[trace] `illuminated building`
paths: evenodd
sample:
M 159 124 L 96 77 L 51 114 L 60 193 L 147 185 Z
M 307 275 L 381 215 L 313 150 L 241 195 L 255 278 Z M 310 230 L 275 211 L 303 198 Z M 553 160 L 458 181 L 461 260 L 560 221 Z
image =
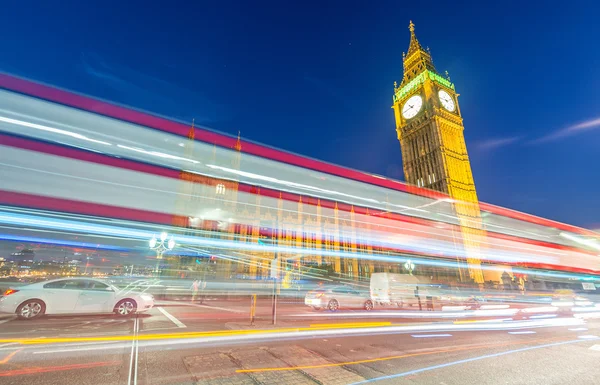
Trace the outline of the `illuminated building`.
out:
M 397 136 L 401 146 L 405 181 L 411 184 L 442 192 L 461 202 L 453 205 L 460 222 L 462 237 L 469 264 L 469 278 L 478 283 L 483 283 L 483 275 L 479 265 L 480 247 L 472 239 L 483 231 L 477 195 L 463 132 L 464 128 L 456 91 L 448 76 L 443 77 L 436 70 L 429 49 L 424 49 L 416 38 L 414 26 L 411 20 L 409 27 L 410 33 L 410 43 L 407 53 L 403 55 L 404 76 L 400 85 L 395 84 L 393 100 Z
M 7 260 L 9 262 L 13 262 L 20 267 L 27 268 L 31 267 L 35 258 L 35 251 L 28 249 L 24 249 L 20 251 L 12 253 Z
M 187 219 L 175 218 L 174 225 L 196 229 L 210 230 L 211 236 L 248 242 L 256 242 L 260 239 L 273 245 L 302 247 L 333 252 L 347 251 L 371 254 L 375 250 L 371 245 L 359 243 L 357 235 L 360 231 L 366 231 L 369 225 L 362 224 L 363 229 L 358 227 L 353 208 L 349 212 L 338 209 L 337 202 L 333 208 L 334 215 L 329 217 L 322 216 L 321 200 L 307 196 L 300 197 L 293 205 L 293 209 L 284 209 L 284 200 L 280 192 L 277 209 L 265 208 L 261 203 L 262 195 L 259 186 L 252 189 L 255 199 L 252 205 L 238 202 L 238 181 L 217 179 L 187 172 L 180 172 L 181 180 L 196 182 L 187 184 L 181 194 L 190 198 L 178 200 L 176 204 L 193 214 L 201 201 L 209 201 L 212 209 Z M 309 257 L 300 257 L 296 255 L 281 255 L 278 260 L 285 279 L 297 272 L 300 266 L 308 266 L 317 267 L 329 273 L 336 273 L 350 277 L 368 279 L 374 270 L 383 271 L 400 272 L 402 268 L 399 264 L 389 265 L 378 264 L 371 260 L 360 261 L 355 258 L 326 257 L 317 254 Z M 245 254 L 251 258 L 236 263 L 234 260 L 217 258 L 218 270 L 232 277 L 236 276 L 268 278 L 273 254 L 254 252 Z M 233 148 L 238 154 L 231 159 L 231 169 L 240 170 L 240 158 L 242 143 L 239 136 Z M 195 133 L 193 124 L 189 131 L 185 155 L 189 158 L 193 152 Z M 169 266 L 177 266 L 176 271 L 181 269 L 186 260 L 175 256 L 166 256 Z M 228 217 L 226 213 L 235 213 L 237 218 L 251 219 L 252 225 L 240 224 Z M 316 235 L 325 231 L 337 235 L 322 239 Z M 198 271 L 205 268 L 187 260 Z M 340 229 L 349 227 L 353 230 L 345 233 Z M 213 158 L 216 157 L 216 147 L 214 147 Z M 275 234 L 271 229 L 277 229 Z M 285 206 L 290 207 L 287 201 Z

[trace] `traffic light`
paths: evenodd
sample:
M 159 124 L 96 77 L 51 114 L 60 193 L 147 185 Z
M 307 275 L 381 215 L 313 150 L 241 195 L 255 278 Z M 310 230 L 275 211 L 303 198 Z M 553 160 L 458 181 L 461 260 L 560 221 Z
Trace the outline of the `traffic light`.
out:
M 211 257 L 210 255 L 210 262 L 212 263 L 216 263 L 216 256 L 212 255 Z

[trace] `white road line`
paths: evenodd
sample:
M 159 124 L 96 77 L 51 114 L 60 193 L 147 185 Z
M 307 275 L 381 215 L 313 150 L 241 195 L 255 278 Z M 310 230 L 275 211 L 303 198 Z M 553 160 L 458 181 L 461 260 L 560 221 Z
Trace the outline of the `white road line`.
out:
M 137 350 L 138 343 L 138 339 L 137 337 L 139 333 L 139 321 L 137 316 L 134 321 L 133 332 L 134 336 L 132 344 L 129 373 L 128 381 L 128 385 L 137 385 L 138 360 L 138 348 Z M 132 372 L 135 376 L 132 383 Z
M 137 385 L 138 374 L 139 350 L 139 342 L 136 337 L 135 343 L 135 365 L 134 378 L 133 385 Z
M 165 305 L 173 305 L 193 307 L 198 307 L 212 309 L 217 309 L 230 312 L 237 313 L 247 313 L 247 311 L 227 308 L 209 305 L 191 303 L 189 302 L 166 301 L 161 301 L 161 303 L 160 304 L 156 304 L 155 307 L 159 307 L 162 303 L 163 307 Z M 314 312 L 309 312 L 310 314 L 314 314 Z
M 14 319 L 12 318 L 8 319 L 0 320 L 0 324 L 2 324 L 10 321 Z
M 511 332 L 508 332 L 508 334 L 515 335 L 532 334 L 536 334 L 536 332 L 534 331 L 515 331 Z
M 414 338 L 430 338 L 447 337 L 452 337 L 452 335 L 450 334 L 430 334 L 426 335 L 410 335 Z
M 191 304 L 192 306 L 208 308 L 209 309 L 216 309 L 230 312 L 237 313 L 247 313 L 247 311 L 232 309 L 221 307 L 206 305 L 195 304 Z
M 180 321 L 175 317 L 161 307 L 157 307 L 158 310 L 176 325 L 180 328 L 186 328 L 187 326 Z
M 58 353 L 75 352 L 82 351 L 103 350 L 119 348 L 120 349 L 124 347 L 124 344 L 120 343 L 118 344 L 114 344 L 107 346 L 80 348 L 61 349 L 42 351 L 36 351 L 31 354 L 51 354 Z
M 600 345 L 594 345 L 589 348 L 591 350 L 600 351 Z

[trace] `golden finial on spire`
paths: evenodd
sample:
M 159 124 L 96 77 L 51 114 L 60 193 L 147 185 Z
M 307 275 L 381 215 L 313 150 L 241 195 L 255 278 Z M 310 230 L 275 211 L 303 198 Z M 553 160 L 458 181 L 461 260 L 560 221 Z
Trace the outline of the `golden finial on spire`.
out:
M 411 21 L 413 20 L 410 20 L 409 27 L 410 32 L 413 33 L 414 33 L 415 28 L 414 28 L 415 26 L 413 22 Z
M 238 151 L 241 151 L 242 146 L 241 143 L 241 131 L 238 130 L 238 134 L 236 144 L 235 143 L 234 149 Z
M 188 139 L 195 139 L 195 118 L 193 118 L 192 123 L 192 124 L 189 131 L 188 132 Z
M 394 87 L 396 90 L 397 86 L 397 81 L 394 81 Z

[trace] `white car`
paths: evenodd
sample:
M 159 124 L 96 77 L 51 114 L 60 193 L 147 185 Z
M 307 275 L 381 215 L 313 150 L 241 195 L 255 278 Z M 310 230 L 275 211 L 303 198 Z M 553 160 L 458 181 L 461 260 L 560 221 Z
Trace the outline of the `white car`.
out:
M 20 319 L 34 319 L 46 314 L 72 314 L 115 313 L 121 316 L 125 316 L 150 310 L 154 305 L 154 299 L 152 295 L 128 290 L 122 290 L 101 280 L 85 278 L 63 278 L 22 286 L 15 289 L 8 289 L 0 299 L 0 312 L 16 314 Z

